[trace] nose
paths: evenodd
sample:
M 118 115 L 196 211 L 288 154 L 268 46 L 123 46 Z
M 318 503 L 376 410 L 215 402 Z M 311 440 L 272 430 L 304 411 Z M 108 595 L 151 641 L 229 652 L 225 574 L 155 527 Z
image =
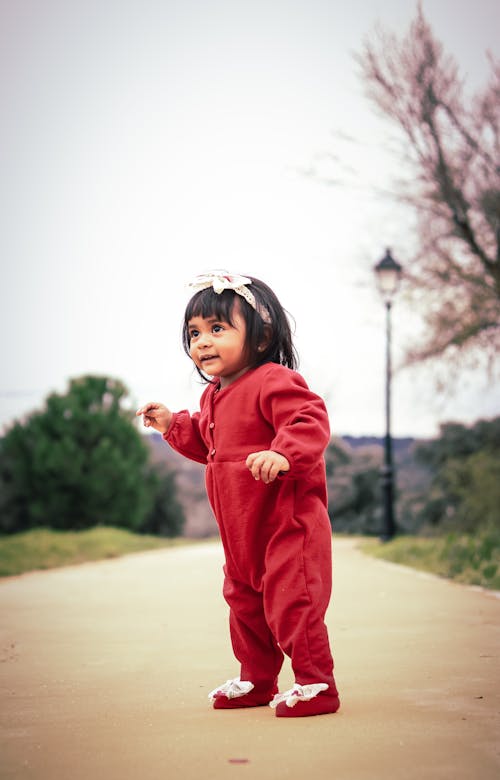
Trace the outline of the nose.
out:
M 211 343 L 211 334 L 209 330 L 205 330 L 200 333 L 197 342 L 199 348 L 205 348 L 205 347 L 210 345 Z

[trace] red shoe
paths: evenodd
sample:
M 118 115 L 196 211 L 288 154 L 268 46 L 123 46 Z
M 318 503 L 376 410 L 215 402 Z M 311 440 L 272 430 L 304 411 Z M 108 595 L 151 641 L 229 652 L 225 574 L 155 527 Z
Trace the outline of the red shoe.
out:
M 276 684 L 268 685 L 255 685 L 248 681 L 242 681 L 238 678 L 226 681 L 226 683 L 210 692 L 208 698 L 213 704 L 213 709 L 231 709 L 269 705 L 278 689 Z
M 297 684 L 290 690 L 282 694 L 277 694 L 269 705 L 276 711 L 276 717 L 300 717 L 336 713 L 340 706 L 340 701 L 337 692 L 331 693 L 326 692 L 329 686 L 325 683 L 319 683 L 301 686 Z

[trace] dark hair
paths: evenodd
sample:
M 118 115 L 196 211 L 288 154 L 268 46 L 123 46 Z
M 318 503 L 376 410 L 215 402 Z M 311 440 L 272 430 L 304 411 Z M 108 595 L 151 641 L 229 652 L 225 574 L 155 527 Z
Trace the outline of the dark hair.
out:
M 296 369 L 298 365 L 298 357 L 292 341 L 291 329 L 286 310 L 282 306 L 274 292 L 263 282 L 253 277 L 248 277 L 252 283 L 249 287 L 255 298 L 258 307 L 269 312 L 270 324 L 265 323 L 260 314 L 241 296 L 231 290 L 225 290 L 219 294 L 210 287 L 196 293 L 187 304 L 182 333 L 182 343 L 186 354 L 190 355 L 190 341 L 188 324 L 191 319 L 198 316 L 204 318 L 213 317 L 233 325 L 232 318 L 236 301 L 240 302 L 240 312 L 246 324 L 246 344 L 250 367 L 256 367 L 268 362 L 272 362 L 287 366 L 291 369 Z M 198 372 L 204 381 L 212 382 L 197 367 Z M 257 347 L 264 344 L 265 348 L 260 352 Z

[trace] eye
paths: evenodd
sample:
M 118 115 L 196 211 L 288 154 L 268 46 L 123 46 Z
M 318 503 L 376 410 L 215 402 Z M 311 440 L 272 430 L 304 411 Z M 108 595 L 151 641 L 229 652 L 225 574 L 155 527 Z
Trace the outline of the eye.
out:
M 214 333 L 219 333 L 223 331 L 224 329 L 224 327 L 222 325 L 218 324 L 214 324 L 212 329 Z
M 191 341 L 193 338 L 197 338 L 199 335 L 199 331 L 195 329 L 191 329 L 189 332 L 189 337 Z

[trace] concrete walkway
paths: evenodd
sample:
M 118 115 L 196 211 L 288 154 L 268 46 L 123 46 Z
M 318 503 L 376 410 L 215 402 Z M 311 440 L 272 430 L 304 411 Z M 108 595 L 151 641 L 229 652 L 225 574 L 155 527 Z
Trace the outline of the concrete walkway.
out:
M 210 543 L 146 553 L 116 560 L 21 576 L 0 581 L 1 778 L 45 780 L 178 780 L 235 778 L 309 780 L 404 780 L 496 780 L 500 775 L 500 703 L 499 698 L 500 600 L 493 594 L 461 586 L 363 556 L 352 539 L 334 541 L 334 598 L 328 616 L 343 707 L 338 714 L 304 719 L 276 719 L 271 708 L 213 712 L 205 699 L 210 689 L 238 673 L 229 645 L 226 608 L 220 594 L 222 553 L 218 544 Z M 281 690 L 290 687 L 292 680 L 288 664 L 281 675 Z

